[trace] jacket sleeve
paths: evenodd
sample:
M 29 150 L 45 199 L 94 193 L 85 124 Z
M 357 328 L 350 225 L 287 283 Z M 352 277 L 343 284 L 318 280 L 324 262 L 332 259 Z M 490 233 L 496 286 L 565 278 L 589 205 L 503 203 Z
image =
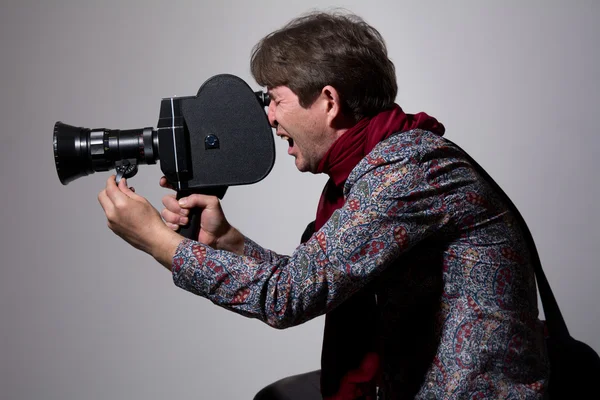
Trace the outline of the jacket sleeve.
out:
M 376 167 L 359 177 L 348 193 L 345 205 L 334 213 L 327 223 L 305 243 L 297 248 L 292 255 L 271 257 L 269 252 L 249 240 L 246 244 L 250 250 L 243 256 L 217 250 L 187 239 L 180 244 L 173 259 L 173 278 L 176 285 L 237 313 L 259 319 L 276 328 L 284 328 L 302 323 L 329 311 L 364 286 L 412 246 L 440 228 L 448 219 L 442 207 L 436 207 L 443 187 L 429 185 L 424 177 L 423 165 L 401 162 Z
M 284 256 L 277 253 L 271 250 L 262 247 L 248 237 L 244 237 L 244 256 L 250 257 L 255 259 L 260 262 L 276 263 L 280 261 Z

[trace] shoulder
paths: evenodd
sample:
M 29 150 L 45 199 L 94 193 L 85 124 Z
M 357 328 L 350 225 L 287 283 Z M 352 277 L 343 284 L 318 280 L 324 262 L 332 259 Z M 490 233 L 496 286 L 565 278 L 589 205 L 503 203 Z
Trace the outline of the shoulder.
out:
M 463 165 L 466 161 L 464 154 L 450 142 L 438 135 L 424 130 L 416 129 L 393 135 L 380 143 L 358 163 L 346 181 L 345 192 L 347 192 L 356 184 L 374 186 L 392 186 L 399 180 L 403 180 L 402 188 L 408 188 L 416 184 L 424 178 L 431 175 L 431 171 L 436 169 L 442 159 L 444 163 L 459 161 Z
M 430 154 L 452 146 L 452 144 L 441 136 L 425 130 L 417 129 L 395 134 L 378 144 L 361 162 L 360 164 L 376 166 L 387 163 L 394 162 L 415 162 L 424 161 L 424 157 Z

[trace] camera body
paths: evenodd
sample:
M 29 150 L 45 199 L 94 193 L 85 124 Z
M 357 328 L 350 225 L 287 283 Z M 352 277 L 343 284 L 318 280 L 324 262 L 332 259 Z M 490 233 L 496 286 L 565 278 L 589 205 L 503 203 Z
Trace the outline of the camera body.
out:
M 255 93 L 240 79 L 230 75 L 218 75 L 205 82 L 194 97 L 168 98 L 162 100 L 158 125 L 158 152 L 160 156 L 161 169 L 170 184 L 179 191 L 192 193 L 204 190 L 212 190 L 230 186 L 254 183 L 261 180 L 270 172 L 275 160 L 275 150 L 272 132 L 262 103 Z
M 194 193 L 211 194 L 222 198 L 229 186 L 251 184 L 262 180 L 272 169 L 275 159 L 275 146 L 272 132 L 264 107 L 269 105 L 269 97 L 262 92 L 253 92 L 243 80 L 233 75 L 223 74 L 212 77 L 201 86 L 196 96 L 162 98 L 157 129 L 149 128 L 126 130 L 88 129 L 57 122 L 54 127 L 53 145 L 56 169 L 60 180 L 64 185 L 78 178 L 99 171 L 106 171 L 115 167 L 118 181 L 122 176 L 128 178 L 135 175 L 139 164 L 153 164 L 160 159 L 160 167 L 168 182 L 177 192 L 178 199 Z M 190 224 L 180 232 L 186 237 L 195 238 L 198 232 L 200 211 L 190 214 Z

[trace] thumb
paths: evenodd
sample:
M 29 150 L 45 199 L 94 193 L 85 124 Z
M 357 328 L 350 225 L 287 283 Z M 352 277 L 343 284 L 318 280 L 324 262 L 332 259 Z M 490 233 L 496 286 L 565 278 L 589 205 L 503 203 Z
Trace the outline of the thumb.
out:
M 143 198 L 134 192 L 133 188 L 128 187 L 127 183 L 126 178 L 122 178 L 119 182 L 118 186 L 121 192 L 125 194 L 129 197 L 133 199 L 140 199 Z
M 204 209 L 211 209 L 219 207 L 219 201 L 217 197 L 208 195 L 198 194 L 191 194 L 190 196 L 184 197 L 178 200 L 179 206 L 182 208 L 193 208 L 198 207 Z

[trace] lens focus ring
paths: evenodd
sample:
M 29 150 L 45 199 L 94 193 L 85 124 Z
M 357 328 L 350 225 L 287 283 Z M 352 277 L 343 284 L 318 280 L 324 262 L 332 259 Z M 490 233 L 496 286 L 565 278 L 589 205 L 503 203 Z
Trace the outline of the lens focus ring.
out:
M 94 170 L 100 171 L 108 169 L 107 162 L 105 155 L 104 140 L 105 132 L 102 128 L 102 130 L 92 130 L 90 133 L 90 154 L 94 168 Z
M 104 130 L 92 130 L 90 134 L 90 152 L 93 159 L 97 157 L 104 157 Z

